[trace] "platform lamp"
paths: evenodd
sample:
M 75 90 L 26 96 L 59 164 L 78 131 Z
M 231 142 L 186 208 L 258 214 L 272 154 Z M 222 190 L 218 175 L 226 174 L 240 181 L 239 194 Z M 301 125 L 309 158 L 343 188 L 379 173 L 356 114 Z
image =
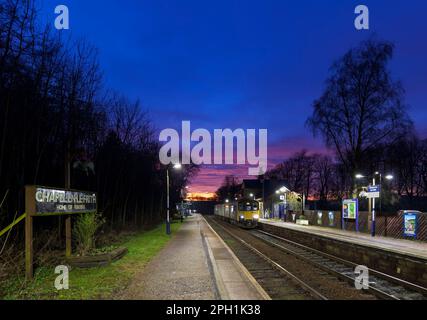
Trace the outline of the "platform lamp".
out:
M 375 202 L 375 198 L 372 198 L 372 216 L 371 233 L 372 237 L 376 237 L 376 221 Z M 380 212 L 382 212 L 382 201 L 381 197 L 382 189 L 382 173 L 378 172 L 375 172 L 372 178 L 372 186 L 376 186 L 376 177 L 379 176 L 380 182 L 379 198 L 380 204 Z M 390 181 L 394 179 L 394 175 L 389 174 L 385 176 L 386 179 Z M 360 179 L 367 178 L 361 174 L 359 174 L 355 175 L 356 179 Z
M 384 235 L 387 236 L 387 228 L 388 222 L 387 215 L 385 215 L 385 226 Z M 389 174 L 385 176 L 385 178 L 386 180 L 391 181 L 395 178 L 394 177 L 392 174 Z M 382 176 L 380 176 L 380 197 L 381 195 L 382 193 Z M 381 196 L 380 198 L 380 214 L 382 214 L 382 198 Z
M 169 166 L 168 166 L 166 171 L 167 177 L 167 210 L 166 229 L 166 234 L 169 235 L 171 234 L 170 215 L 170 183 Z M 182 169 L 182 165 L 178 163 L 172 165 L 173 169 L 178 170 Z

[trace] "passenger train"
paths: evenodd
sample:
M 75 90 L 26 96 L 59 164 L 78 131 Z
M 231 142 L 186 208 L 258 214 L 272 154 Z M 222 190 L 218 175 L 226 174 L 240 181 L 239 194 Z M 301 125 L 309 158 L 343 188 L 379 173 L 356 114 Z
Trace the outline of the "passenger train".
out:
M 246 199 L 242 199 L 237 201 L 221 204 L 215 205 L 215 215 L 226 221 L 244 228 L 254 228 L 258 226 L 258 222 L 260 217 L 260 205 L 258 201 Z

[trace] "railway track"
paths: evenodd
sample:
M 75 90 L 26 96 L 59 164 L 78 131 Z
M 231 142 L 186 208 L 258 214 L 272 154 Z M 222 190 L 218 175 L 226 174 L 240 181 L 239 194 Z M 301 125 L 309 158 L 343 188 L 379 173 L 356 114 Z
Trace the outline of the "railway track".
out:
M 285 253 L 282 249 L 251 233 L 229 224 L 211 217 L 207 217 L 208 221 L 213 228 L 223 239 L 258 282 L 270 296 L 272 299 L 281 300 L 311 300 L 316 299 L 321 300 L 338 299 L 336 300 L 353 299 L 375 299 L 374 296 L 358 290 L 350 286 L 339 278 L 329 273 L 322 269 L 306 263 L 289 253 Z
M 286 253 L 291 254 L 298 258 L 342 279 L 354 285 L 356 278 L 355 269 L 358 264 L 319 251 L 300 244 L 263 231 L 254 230 L 250 233 L 255 237 L 281 250 Z M 369 284 L 367 290 L 376 296 L 383 299 L 398 300 L 427 300 L 427 288 L 417 285 L 372 269 L 368 269 L 369 273 Z

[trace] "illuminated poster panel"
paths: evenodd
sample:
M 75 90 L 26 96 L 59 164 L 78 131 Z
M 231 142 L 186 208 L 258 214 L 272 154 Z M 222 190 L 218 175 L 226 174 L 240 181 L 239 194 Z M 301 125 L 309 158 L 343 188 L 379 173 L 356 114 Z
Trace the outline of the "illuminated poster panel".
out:
M 342 210 L 343 216 L 344 219 L 355 220 L 357 219 L 358 213 L 358 199 L 346 199 L 348 200 L 343 200 Z
M 414 237 L 414 239 L 417 235 L 417 215 L 418 214 L 409 212 L 404 214 L 404 235 L 408 237 Z

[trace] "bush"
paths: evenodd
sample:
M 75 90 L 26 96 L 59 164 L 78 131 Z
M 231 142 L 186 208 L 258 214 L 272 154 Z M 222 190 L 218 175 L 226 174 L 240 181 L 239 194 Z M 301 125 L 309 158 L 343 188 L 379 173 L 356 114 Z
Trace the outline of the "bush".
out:
M 80 255 L 84 256 L 90 253 L 94 249 L 95 245 L 95 239 L 96 231 L 103 225 L 105 221 L 100 214 L 93 213 L 89 214 L 83 214 L 78 217 L 76 222 L 74 226 L 73 234 L 77 243 L 77 250 Z

